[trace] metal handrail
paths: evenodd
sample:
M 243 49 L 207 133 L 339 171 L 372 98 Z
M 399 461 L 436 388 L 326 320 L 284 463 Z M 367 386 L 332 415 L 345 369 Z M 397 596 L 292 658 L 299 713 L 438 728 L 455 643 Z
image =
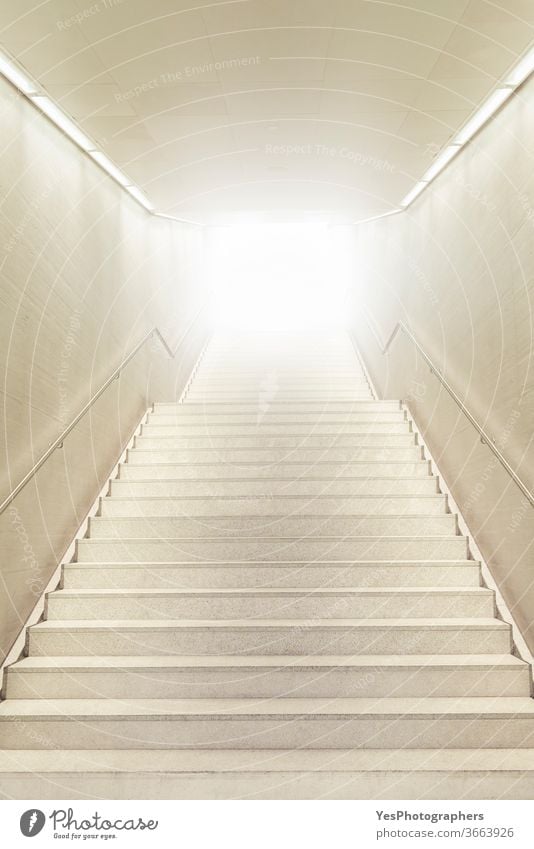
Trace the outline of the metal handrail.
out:
M 55 451 L 62 446 L 65 439 L 108 387 L 117 379 L 123 370 L 150 338 L 157 336 L 170 357 L 174 358 L 188 334 L 207 305 L 205 304 L 197 311 L 173 350 L 165 339 L 157 326 L 153 328 L 140 340 L 84 406 L 69 424 L 47 449 L 19 483 L 0 505 L 0 515 L 4 512 L 22 490 Z
M 398 321 L 384 346 L 369 319 L 365 317 L 367 323 L 382 354 L 386 354 L 397 335 L 401 331 L 407 336 L 430 368 L 431 373 L 435 374 L 442 385 L 469 421 L 479 434 L 482 442 L 488 446 L 502 466 L 533 507 L 534 505 L 534 495 L 517 474 L 495 444 L 494 440 L 478 422 L 465 405 L 458 395 L 421 345 L 410 329 L 406 326 L 402 320 Z

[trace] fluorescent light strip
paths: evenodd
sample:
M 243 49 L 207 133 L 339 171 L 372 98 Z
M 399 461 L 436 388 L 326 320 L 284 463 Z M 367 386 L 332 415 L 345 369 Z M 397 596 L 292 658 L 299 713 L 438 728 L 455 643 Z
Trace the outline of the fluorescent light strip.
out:
M 96 150 L 90 152 L 90 155 L 100 166 L 104 170 L 123 187 L 128 189 L 132 184 L 132 180 L 125 174 L 101 151 Z
M 401 207 L 405 208 L 411 204 L 421 193 L 427 186 L 429 182 L 421 180 L 413 187 L 403 199 L 400 204 Z
M 494 91 L 455 136 L 451 144 L 445 148 L 427 170 L 423 177 L 405 197 L 401 203 L 401 207 L 405 209 L 423 192 L 426 187 L 449 163 L 462 148 L 493 116 L 515 91 L 534 71 L 534 48 L 531 48 L 522 58 L 509 73 L 499 88 Z
M 347 224 L 341 224 L 337 226 L 353 226 L 357 224 L 368 223 L 373 221 L 382 219 L 382 218 L 397 214 L 403 211 L 400 207 L 365 219 L 358 219 Z
M 9 57 L 4 54 L 0 53 L 0 73 L 4 76 L 18 89 L 27 96 L 38 92 L 38 87 L 34 81 L 21 70 Z
M 74 121 L 72 121 L 48 96 L 42 95 L 31 95 L 30 99 L 42 112 L 81 148 L 86 152 L 93 150 L 95 146 L 93 141 L 86 136 Z
M 120 170 L 106 154 L 96 149 L 96 145 L 64 111 L 48 96 L 40 92 L 38 84 L 22 71 L 14 60 L 6 54 L 0 51 L 0 74 L 6 78 L 17 88 L 64 133 L 80 148 L 90 156 L 110 176 L 128 191 L 130 195 L 148 211 L 153 212 L 154 207 L 140 189 L 133 185 L 131 179 Z
M 423 181 L 428 182 L 432 181 L 447 165 L 461 149 L 461 145 L 454 144 L 449 146 L 443 150 L 430 166 L 423 176 Z
M 138 187 L 132 185 L 127 187 L 127 191 L 146 209 L 151 212 L 154 210 L 154 207 L 148 199 L 144 194 Z
M 522 84 L 534 70 L 534 47 L 514 66 L 509 75 L 505 80 L 505 85 L 516 87 Z
M 492 93 L 467 123 L 462 128 L 455 137 L 453 143 L 463 145 L 467 143 L 495 113 L 511 95 L 514 89 L 510 88 L 498 88 Z

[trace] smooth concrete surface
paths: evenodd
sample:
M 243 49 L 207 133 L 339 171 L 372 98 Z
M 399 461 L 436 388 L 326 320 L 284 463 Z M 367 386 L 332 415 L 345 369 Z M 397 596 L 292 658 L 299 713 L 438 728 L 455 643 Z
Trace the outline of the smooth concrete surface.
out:
M 394 789 L 410 797 L 443 798 L 461 790 L 464 797 L 505 795 L 520 762 L 519 795 L 528 796 L 533 786 L 534 701 L 530 697 L 530 667 L 512 653 L 512 628 L 497 616 L 494 592 L 483 585 L 481 565 L 475 559 L 407 416 L 398 403 L 375 401 L 346 334 L 214 336 L 182 403 L 157 403 L 104 495 L 72 562 L 63 564 L 61 586 L 47 594 L 44 620 L 29 628 L 25 657 L 8 669 L 0 709 L 0 796 L 49 795 L 52 781 L 68 788 L 69 798 L 98 796 L 98 787 L 113 799 L 162 794 L 172 798 L 316 798 L 389 797 Z M 208 368 L 246 347 L 248 364 L 257 357 L 268 371 L 270 350 L 281 374 L 292 351 L 336 354 L 329 369 L 351 366 L 367 388 L 365 400 L 331 405 L 303 373 L 300 402 L 264 392 L 261 370 L 246 396 L 199 406 L 194 387 Z M 331 415 L 326 432 L 318 433 L 325 410 Z M 67 751 L 77 751 L 76 766 L 64 761 Z M 357 424 L 364 428 L 348 436 L 345 430 Z
M 534 81 L 532 77 L 405 212 L 354 229 L 354 248 L 359 260 L 353 293 L 352 314 L 355 337 L 381 398 L 405 398 L 421 430 L 531 651 L 534 647 L 534 587 L 531 550 L 534 543 L 534 509 L 491 452 L 401 331 L 385 356 L 380 352 L 399 320 L 405 322 L 469 410 L 529 489 L 534 493 L 534 400 L 532 366 L 532 281 L 534 274 L 533 234 L 534 180 L 531 161 L 534 153 Z
M 141 339 L 156 325 L 173 348 L 207 296 L 203 272 L 202 229 L 152 217 L 6 82 L 0 78 L 0 106 L 4 144 L 0 153 L 0 169 L 3 175 L 0 227 L 0 259 L 2 270 L 2 296 L 0 348 L 3 388 L 3 424 L 0 440 L 1 467 L 0 503 L 15 487 Z M 0 518 L 0 545 L 2 549 L 0 604 L 0 662 L 10 648 L 149 403 L 178 396 L 206 337 L 205 317 L 201 316 L 173 361 L 155 339 L 150 339 L 121 374 Z

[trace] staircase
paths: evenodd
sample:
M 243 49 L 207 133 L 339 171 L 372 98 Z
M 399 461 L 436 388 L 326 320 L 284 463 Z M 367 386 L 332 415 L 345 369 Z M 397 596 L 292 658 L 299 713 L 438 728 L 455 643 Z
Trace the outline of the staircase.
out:
M 482 585 L 480 564 L 472 559 L 401 403 L 375 400 L 347 337 L 334 334 L 259 333 L 213 337 L 182 403 L 159 403 L 149 414 L 85 539 L 78 540 L 75 561 L 64 565 L 62 587 L 48 596 L 44 620 L 29 629 L 26 656 L 9 668 L 0 713 L 0 797 L 5 798 L 534 798 L 534 702 L 530 697 L 530 667 L 513 654 L 510 627 L 496 616 L 494 595 Z

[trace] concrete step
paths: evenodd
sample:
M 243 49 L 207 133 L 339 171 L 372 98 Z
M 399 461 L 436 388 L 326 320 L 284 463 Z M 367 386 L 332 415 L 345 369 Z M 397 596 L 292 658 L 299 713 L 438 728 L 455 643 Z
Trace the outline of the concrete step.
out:
M 332 394 L 333 390 L 350 393 L 355 392 L 369 395 L 369 385 L 362 375 L 350 376 L 339 375 L 335 372 L 324 372 L 313 376 L 304 374 L 287 375 L 281 371 L 274 370 L 247 376 L 237 376 L 231 377 L 218 374 L 208 374 L 204 375 L 197 373 L 189 388 L 198 392 L 229 393 L 254 392 L 261 391 L 269 394 L 280 392 L 289 393 L 293 391 L 299 393 L 307 390 L 328 395 Z
M 216 515 L 195 517 L 180 516 L 123 518 L 119 517 L 97 517 L 89 519 L 89 536 L 93 539 L 131 539 L 139 535 L 148 538 L 162 539 L 187 537 L 194 538 L 212 537 L 233 538 L 260 537 L 264 538 L 293 537 L 300 539 L 314 534 L 351 537 L 366 536 L 410 537 L 416 535 L 423 539 L 427 536 L 450 536 L 456 533 L 457 519 L 454 514 L 430 516 L 336 515 L 306 515 L 220 516 Z
M 369 393 L 369 385 L 362 375 L 339 375 L 335 373 L 326 372 L 321 374 L 298 374 L 291 376 L 281 372 L 258 372 L 257 374 L 244 377 L 235 375 L 233 378 L 224 374 L 213 373 L 204 375 L 197 373 L 191 385 L 191 389 L 211 392 L 231 392 L 237 390 L 274 392 L 281 391 L 301 391 L 309 389 L 330 394 L 333 388 L 348 392 L 353 391 L 359 391 Z
M 284 495 L 270 496 L 266 493 L 263 497 L 241 497 L 237 496 L 180 498 L 161 496 L 153 496 L 140 498 L 109 496 L 100 500 L 100 515 L 106 517 L 121 517 L 234 516 L 254 516 L 325 515 L 404 515 L 439 515 L 445 513 L 447 504 L 445 495 L 400 496 L 363 496 L 359 497 L 325 496 L 311 496 L 306 498 Z
M 478 698 L 452 698 L 314 699 L 300 698 L 266 699 L 150 699 L 10 700 L 0 704 L 0 744 L 3 749 L 31 749 L 38 738 L 41 748 L 123 749 L 138 748 L 218 748 L 222 749 L 349 748 L 357 739 L 359 748 L 377 749 L 388 748 L 531 748 L 534 737 L 534 700 L 524 697 Z
M 70 563 L 63 566 L 63 586 L 67 589 L 129 589 L 161 587 L 179 588 L 280 587 L 305 587 L 310 588 L 355 586 L 370 587 L 480 587 L 480 564 L 476 561 L 435 561 L 424 562 L 335 562 L 307 563 L 298 562 L 260 563 L 122 563 Z
M 352 377 L 361 379 L 365 378 L 362 368 L 357 362 L 347 362 L 335 369 L 315 362 L 313 368 L 305 367 L 297 369 L 291 369 L 286 365 L 283 369 L 275 368 L 266 369 L 262 366 L 255 367 L 251 364 L 242 363 L 239 369 L 230 372 L 223 361 L 209 366 L 207 361 L 202 360 L 195 374 L 195 381 L 202 381 L 214 376 L 227 375 L 227 379 L 246 380 L 255 375 L 265 375 L 269 376 L 273 374 L 280 380 L 287 380 L 307 376 L 312 380 L 321 380 L 325 376 L 332 375 L 332 378 Z
M 531 800 L 534 796 L 534 750 L 529 748 L 441 749 L 355 749 L 352 744 L 348 749 L 246 750 L 173 749 L 71 750 L 0 750 L 0 798 L 58 800 L 58 788 L 68 788 L 68 799 L 106 798 L 117 799 L 285 799 L 289 800 L 428 799 L 520 799 Z
M 407 588 L 360 588 L 356 587 L 307 589 L 275 587 L 271 588 L 197 589 L 126 589 L 72 590 L 62 589 L 46 594 L 46 620 L 173 620 L 282 619 L 332 619 L 477 618 L 489 618 L 495 615 L 495 601 L 493 592 L 482 587 L 425 589 Z
M 361 371 L 361 365 L 352 352 L 338 352 L 332 353 L 319 347 L 315 349 L 309 349 L 297 356 L 290 348 L 281 346 L 259 355 L 247 344 L 247 351 L 242 348 L 232 353 L 225 351 L 206 351 L 198 367 L 196 374 L 202 375 L 210 371 L 218 372 L 223 371 L 237 375 L 241 375 L 260 370 L 265 372 L 279 371 L 283 373 L 296 373 L 304 371 L 314 372 L 318 370 L 345 371 Z
M 294 448 L 235 448 L 231 449 L 219 448 L 208 448 L 187 450 L 161 449 L 131 449 L 127 451 L 127 462 L 135 465 L 165 463 L 186 464 L 215 463 L 239 465 L 244 464 L 256 464 L 257 466 L 299 462 L 303 463 L 330 462 L 354 463 L 359 461 L 376 462 L 402 461 L 413 462 L 423 458 L 422 447 L 414 445 L 407 447 L 350 447 Z
M 510 655 L 374 656 L 349 657 L 344 655 L 315 657 L 291 656 L 203 656 L 167 657 L 157 656 L 97 657 L 27 657 L 11 666 L 7 673 L 5 690 L 7 699 L 148 699 L 221 698 L 225 699 L 297 697 L 304 698 L 410 698 L 530 696 L 530 677 L 528 664 Z
M 502 654 L 511 652 L 511 630 L 507 624 L 494 618 L 444 619 L 418 619 L 333 620 L 264 620 L 253 623 L 249 620 L 148 621 L 110 620 L 103 622 L 72 620 L 45 621 L 30 627 L 28 639 L 28 654 L 42 656 L 75 656 L 90 655 L 129 656 L 142 654 L 171 656 L 196 654 L 267 655 L 330 655 L 335 654 L 398 655 Z
M 368 426 L 371 431 L 374 424 L 403 423 L 409 425 L 405 411 L 399 408 L 393 411 L 375 412 L 331 412 L 309 413 L 301 412 L 285 413 L 266 410 L 236 413 L 215 413 L 206 408 L 195 414 L 190 413 L 185 405 L 177 405 L 176 412 L 163 414 L 151 412 L 147 414 L 148 426 L 190 428 L 194 434 L 197 430 L 196 425 L 208 428 L 226 425 L 253 426 L 255 430 L 260 427 L 270 427 L 279 424 L 297 427 L 305 424 L 315 428 L 323 426 L 348 427 L 353 424 L 365 430 Z
M 379 435 L 410 434 L 410 423 L 406 420 L 399 420 L 395 422 L 365 422 L 345 424 L 341 422 L 336 422 L 324 424 L 319 421 L 307 423 L 289 423 L 267 424 L 263 422 L 252 424 L 223 424 L 202 422 L 195 425 L 167 425 L 147 424 L 141 425 L 141 436 L 146 437 L 180 437 L 219 437 L 229 436 L 236 437 L 240 436 L 251 437 L 288 436 L 306 437 L 315 436 L 336 436 Z
M 418 535 L 410 537 L 317 537 L 307 539 L 291 538 L 246 538 L 236 539 L 204 538 L 147 538 L 140 537 L 118 540 L 107 538 L 79 539 L 76 544 L 76 558 L 78 562 L 125 562 L 181 562 L 194 560 L 203 561 L 239 561 L 243 562 L 300 560 L 305 562 L 371 560 L 379 561 L 388 560 L 464 560 L 468 557 L 467 539 L 459 535 L 450 536 L 424 537 Z M 137 528 L 137 533 L 144 532 L 145 528 Z
M 195 380 L 224 380 L 228 382 L 235 380 L 250 380 L 257 379 L 274 380 L 295 380 L 306 379 L 318 381 L 331 379 L 365 380 L 365 374 L 358 364 L 340 362 L 334 365 L 329 362 L 322 363 L 317 361 L 312 364 L 308 363 L 293 367 L 288 362 L 282 367 L 278 365 L 267 365 L 263 363 L 242 363 L 240 367 L 230 367 L 226 362 L 212 363 L 202 362 L 195 374 Z
M 412 462 L 390 460 L 386 462 L 370 461 L 359 461 L 350 463 L 321 461 L 312 463 L 287 461 L 278 465 L 261 466 L 250 463 L 241 463 L 228 466 L 222 463 L 187 464 L 167 463 L 140 464 L 122 463 L 119 467 L 119 478 L 131 480 L 158 479 L 207 480 L 279 480 L 294 481 L 348 479 L 370 480 L 379 477 L 401 478 L 410 477 L 430 478 L 430 462 L 420 459 Z
M 302 413 L 306 414 L 337 413 L 373 413 L 392 412 L 401 410 L 400 401 L 379 401 L 371 400 L 349 402 L 320 401 L 310 402 L 270 402 L 269 406 L 272 413 L 285 414 Z M 258 403 L 235 403 L 229 402 L 208 404 L 200 403 L 182 403 L 154 404 L 154 414 L 163 415 L 179 416 L 185 418 L 189 414 L 202 415 L 206 408 L 213 414 L 227 414 L 251 413 L 258 414 Z
M 204 435 L 194 436 L 161 436 L 142 435 L 134 438 L 134 447 L 144 450 L 194 450 L 217 449 L 255 449 L 286 448 L 284 449 L 347 447 L 366 447 L 381 448 L 414 446 L 416 442 L 415 434 L 408 432 L 396 434 L 330 434 L 272 435 L 268 434 L 246 435 L 218 435 L 210 432 Z
M 219 481 L 189 480 L 112 480 L 110 486 L 110 495 L 118 497 L 129 498 L 166 497 L 170 498 L 189 497 L 201 498 L 226 496 L 230 498 L 240 497 L 245 498 L 263 497 L 267 498 L 282 497 L 306 498 L 335 497 L 345 498 L 361 496 L 367 498 L 374 496 L 385 498 L 390 497 L 401 497 L 432 496 L 438 493 L 438 479 L 428 476 L 417 478 L 372 478 L 325 480 L 318 479 L 294 480 L 225 480 Z
M 262 389 L 250 390 L 217 391 L 197 390 L 193 388 L 188 390 L 184 400 L 184 405 L 191 403 L 224 403 L 228 402 L 251 403 L 263 406 L 268 406 L 273 402 L 281 403 L 286 401 L 291 403 L 306 402 L 348 402 L 372 399 L 372 395 L 370 389 L 344 391 L 333 387 L 329 393 L 323 390 L 304 389 L 300 391 L 292 390 L 278 390 L 274 391 Z

